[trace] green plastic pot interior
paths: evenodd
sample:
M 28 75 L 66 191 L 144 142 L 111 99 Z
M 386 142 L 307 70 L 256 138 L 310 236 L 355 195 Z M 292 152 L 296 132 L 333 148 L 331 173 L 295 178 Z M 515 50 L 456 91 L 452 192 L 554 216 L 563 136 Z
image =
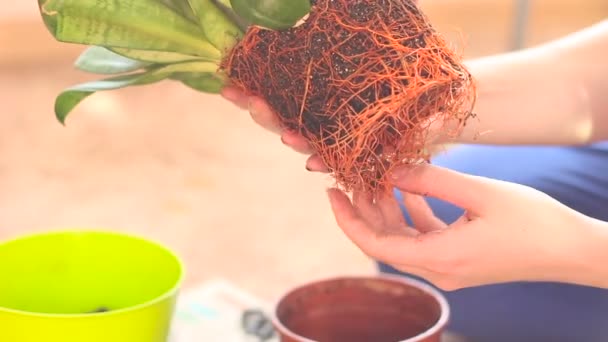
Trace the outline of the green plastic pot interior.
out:
M 141 238 L 108 231 L 95 231 L 74 230 L 43 233 L 19 238 L 0 244 L 0 341 L 44 342 L 167 342 L 175 304 L 183 275 L 182 263 L 176 255 L 162 245 Z

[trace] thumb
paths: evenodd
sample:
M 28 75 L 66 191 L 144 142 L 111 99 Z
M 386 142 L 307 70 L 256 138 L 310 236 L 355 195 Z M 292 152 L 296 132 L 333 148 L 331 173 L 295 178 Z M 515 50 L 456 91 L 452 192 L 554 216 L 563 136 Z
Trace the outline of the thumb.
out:
M 485 211 L 488 202 L 488 197 L 496 197 L 497 188 L 495 182 L 489 179 L 466 174 L 429 164 L 423 164 L 412 166 L 406 166 L 398 168 L 392 173 L 392 179 L 393 185 L 402 191 L 437 198 L 451 203 L 462 208 L 478 214 Z

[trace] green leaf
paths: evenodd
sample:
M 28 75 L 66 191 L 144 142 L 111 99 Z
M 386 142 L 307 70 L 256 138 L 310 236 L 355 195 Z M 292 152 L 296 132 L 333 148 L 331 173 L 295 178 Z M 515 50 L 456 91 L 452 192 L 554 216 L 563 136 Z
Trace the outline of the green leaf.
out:
M 233 10 L 240 16 L 252 24 L 275 30 L 284 30 L 293 27 L 298 21 L 306 16 L 310 11 L 311 7 L 310 0 L 230 0 Z
M 243 33 L 247 31 L 250 26 L 248 22 L 238 15 L 236 13 L 232 8 L 230 1 L 232 0 L 212 0 L 213 3 L 223 12 L 225 16 L 233 22 Z
M 193 11 L 198 18 L 203 31 L 208 41 L 222 52 L 226 52 L 234 46 L 243 33 L 235 23 L 231 21 L 221 9 L 217 7 L 216 3 L 212 0 L 188 0 Z
M 82 101 L 89 96 L 99 91 L 113 90 L 133 86 L 137 86 L 149 84 L 161 81 L 169 77 L 174 74 L 183 73 L 203 73 L 201 74 L 215 73 L 218 67 L 215 63 L 196 61 L 198 62 L 187 62 L 158 67 L 142 72 L 127 75 L 123 75 L 101 80 L 89 82 L 69 88 L 64 91 L 56 98 L 55 105 L 55 114 L 58 120 L 63 124 L 71 111 Z
M 216 3 L 223 5 L 231 9 L 232 9 L 232 6 L 230 2 L 232 0 L 215 0 Z
M 107 48 L 110 50 L 125 57 L 147 63 L 168 64 L 188 61 L 201 60 L 199 61 L 217 62 L 215 59 L 172 52 L 167 52 L 151 50 L 142 50 L 123 48 Z
M 187 86 L 195 90 L 207 93 L 216 94 L 220 93 L 225 84 L 225 80 L 217 73 L 200 73 L 196 74 L 192 73 L 181 73 L 173 76 L 172 79 L 180 81 Z
M 162 3 L 169 7 L 182 16 L 187 19 L 194 23 L 198 23 L 198 18 L 194 14 L 187 0 L 158 0 Z
M 48 29 L 58 41 L 72 43 L 145 50 L 152 50 L 174 52 L 212 58 L 217 60 L 221 59 L 221 53 L 207 41 L 200 27 L 188 20 L 157 0 L 38 0 L 41 14 Z
M 83 71 L 100 74 L 120 74 L 135 71 L 149 65 L 149 64 L 119 55 L 103 47 L 97 46 L 91 46 L 83 52 L 75 62 L 75 67 Z

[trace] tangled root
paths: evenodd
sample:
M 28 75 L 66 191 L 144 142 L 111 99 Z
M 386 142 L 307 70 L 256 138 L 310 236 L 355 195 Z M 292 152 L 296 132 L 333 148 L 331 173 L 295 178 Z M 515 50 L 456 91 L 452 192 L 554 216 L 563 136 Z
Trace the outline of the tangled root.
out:
M 330 169 L 338 186 L 347 191 L 362 190 L 371 192 L 390 191 L 389 173 L 396 166 L 427 161 L 429 157 L 428 144 L 432 138 L 429 134 L 448 132 L 443 123 L 456 122 L 460 123 L 452 134 L 458 134 L 472 113 L 475 99 L 475 84 L 459 58 L 447 43 L 431 26 L 428 20 L 411 0 L 313 0 L 310 14 L 303 24 L 286 31 L 274 31 L 252 26 L 223 62 L 222 66 L 232 83 L 248 94 L 263 97 L 277 114 L 285 128 L 298 132 L 304 136 Z M 433 121 L 435 129 L 429 129 Z

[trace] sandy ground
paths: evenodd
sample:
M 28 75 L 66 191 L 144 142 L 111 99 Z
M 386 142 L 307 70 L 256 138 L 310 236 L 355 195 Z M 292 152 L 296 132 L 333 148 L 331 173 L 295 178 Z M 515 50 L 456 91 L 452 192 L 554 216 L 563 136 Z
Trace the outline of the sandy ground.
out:
M 304 169 L 304 158 L 281 144 L 278 138 L 255 125 L 246 112 L 237 109 L 219 97 L 198 94 L 176 83 L 167 83 L 92 96 L 80 105 L 63 127 L 54 119 L 52 109 L 55 95 L 64 87 L 82 80 L 82 74 L 65 67 L 57 67 L 51 70 L 22 70 L 2 73 L 0 88 L 2 96 L 0 125 L 0 239 L 34 231 L 69 227 L 99 227 L 133 232 L 159 240 L 175 249 L 184 259 L 189 270 L 187 286 L 213 276 L 225 277 L 259 294 L 271 296 L 289 285 L 338 272 L 369 272 L 371 268 L 370 262 L 352 246 L 335 226 L 324 193 L 324 188 L 332 182 L 325 176 L 311 174 Z

